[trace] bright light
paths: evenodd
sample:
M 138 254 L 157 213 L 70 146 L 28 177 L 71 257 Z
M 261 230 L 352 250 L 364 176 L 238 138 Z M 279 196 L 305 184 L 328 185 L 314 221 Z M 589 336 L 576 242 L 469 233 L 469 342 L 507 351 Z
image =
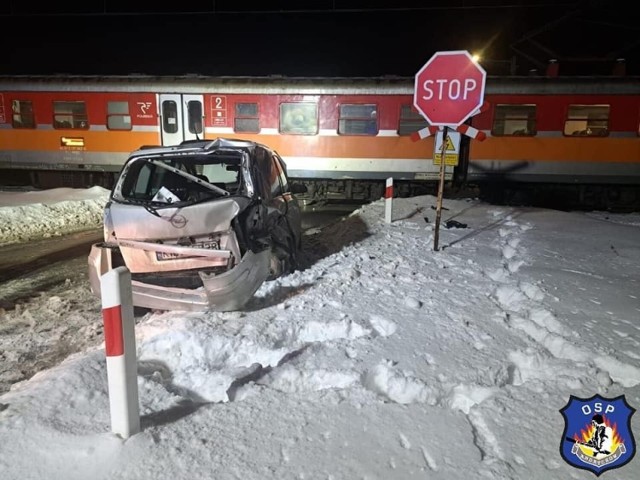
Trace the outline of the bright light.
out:
M 84 147 L 84 138 L 82 137 L 61 137 L 61 146 L 66 147 Z
M 481 58 L 479 54 L 473 54 L 472 57 L 473 61 L 477 63 L 478 62 L 479 62 Z

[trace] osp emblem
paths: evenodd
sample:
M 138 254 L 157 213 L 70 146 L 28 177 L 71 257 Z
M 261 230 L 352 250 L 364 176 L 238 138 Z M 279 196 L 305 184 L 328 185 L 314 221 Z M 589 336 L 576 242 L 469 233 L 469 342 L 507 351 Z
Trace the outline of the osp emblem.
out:
M 635 454 L 635 442 L 631 429 L 631 418 L 635 411 L 626 401 L 624 395 L 611 399 L 595 395 L 587 400 L 571 395 L 568 404 L 559 411 L 565 419 L 565 425 L 560 446 L 560 454 L 565 461 L 574 467 L 589 470 L 598 476 L 608 470 L 621 467 L 630 462 Z

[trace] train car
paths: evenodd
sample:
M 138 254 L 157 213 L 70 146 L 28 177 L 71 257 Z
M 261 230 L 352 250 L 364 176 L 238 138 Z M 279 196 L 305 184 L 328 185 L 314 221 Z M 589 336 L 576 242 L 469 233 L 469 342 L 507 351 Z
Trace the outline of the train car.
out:
M 482 142 L 472 141 L 470 145 L 468 179 L 503 197 L 510 193 L 517 196 L 525 195 L 540 204 L 595 207 L 600 208 L 638 208 L 640 200 L 640 79 L 636 77 L 533 77 L 521 79 L 511 78 L 487 86 L 489 105 L 486 111 L 473 118 L 473 126 L 486 133 L 487 139 Z
M 0 183 L 27 184 L 42 188 L 102 186 L 110 188 L 128 154 L 144 145 L 174 145 L 189 140 L 218 138 L 243 139 L 263 143 L 278 151 L 287 164 L 290 177 L 307 184 L 309 199 L 377 199 L 383 194 L 385 178 L 393 177 L 397 192 L 403 196 L 434 191 L 440 169 L 433 161 L 433 137 L 414 142 L 412 134 L 428 125 L 413 107 L 414 77 L 355 78 L 220 77 L 195 76 L 165 77 L 133 75 L 104 77 L 82 76 L 0 77 Z M 590 198 L 625 203 L 638 202 L 640 179 L 640 78 L 612 77 L 488 77 L 485 92 L 486 108 L 467 122 L 487 135 L 485 142 L 462 137 L 459 167 L 447 169 L 447 178 L 459 185 L 477 185 L 490 192 L 528 191 L 533 192 L 563 191 L 584 202 Z

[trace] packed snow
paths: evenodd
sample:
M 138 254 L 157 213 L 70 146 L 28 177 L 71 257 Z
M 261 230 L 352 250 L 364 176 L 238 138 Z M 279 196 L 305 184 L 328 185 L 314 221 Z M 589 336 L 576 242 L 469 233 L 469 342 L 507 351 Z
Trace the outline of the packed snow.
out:
M 0 314 L 0 359 L 18 371 L 29 344 L 32 352 L 56 350 L 60 362 L 29 377 L 3 368 L 1 379 L 8 385 L 0 399 L 0 478 L 4 480 L 292 479 L 588 479 L 594 474 L 565 463 L 559 452 L 565 422 L 560 412 L 572 396 L 587 398 L 597 394 L 610 399 L 624 394 L 631 407 L 640 408 L 640 214 L 562 211 L 489 205 L 476 199 L 445 199 L 438 250 L 434 250 L 435 197 L 426 196 L 393 200 L 393 222 L 384 222 L 384 199 L 364 206 L 344 219 L 304 236 L 304 269 L 263 285 L 243 311 L 222 313 L 148 312 L 135 318 L 141 432 L 125 440 L 112 433 L 100 302 L 90 294 L 86 276 L 76 276 Z M 105 202 L 101 191 L 62 200 L 54 190 L 58 204 L 41 198 L 0 208 L 2 241 L 79 228 L 81 222 L 95 223 L 94 203 Z M 609 474 L 613 479 L 637 479 L 638 458 Z M 42 220 L 27 231 L 25 214 Z M 638 414 L 632 416 L 631 430 L 640 433 Z M 467 228 L 445 228 L 447 220 L 455 220 Z M 57 223 L 47 220 L 52 209 Z
M 98 186 L 87 189 L 60 188 L 56 189 L 13 192 L 5 191 L 0 191 L 0 246 L 43 238 L 56 237 L 66 234 L 98 227 L 102 225 L 102 218 L 103 208 L 109 196 L 109 191 Z

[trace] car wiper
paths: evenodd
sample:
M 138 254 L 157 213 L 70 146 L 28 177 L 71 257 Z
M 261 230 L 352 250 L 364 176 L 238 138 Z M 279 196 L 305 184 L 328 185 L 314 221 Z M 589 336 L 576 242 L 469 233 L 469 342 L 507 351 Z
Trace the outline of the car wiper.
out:
M 122 199 L 123 203 L 127 203 L 141 206 L 150 213 L 160 218 L 160 214 L 158 213 L 158 209 L 173 206 L 173 204 L 160 204 L 157 206 L 153 206 L 152 203 L 147 200 L 137 199 L 125 197 Z

